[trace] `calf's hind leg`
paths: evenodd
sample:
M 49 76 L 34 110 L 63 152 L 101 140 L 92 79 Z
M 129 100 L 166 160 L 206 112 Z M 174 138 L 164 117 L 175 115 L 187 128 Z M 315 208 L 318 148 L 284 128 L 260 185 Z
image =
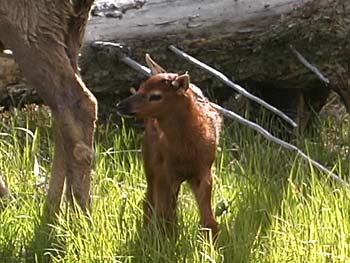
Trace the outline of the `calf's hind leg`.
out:
M 191 189 L 195 196 L 200 212 L 201 218 L 201 222 L 203 227 L 211 229 L 213 237 L 216 238 L 219 230 L 218 225 L 213 212 L 211 199 L 212 195 L 212 175 L 210 171 L 203 173 L 204 176 L 190 180 L 189 182 Z

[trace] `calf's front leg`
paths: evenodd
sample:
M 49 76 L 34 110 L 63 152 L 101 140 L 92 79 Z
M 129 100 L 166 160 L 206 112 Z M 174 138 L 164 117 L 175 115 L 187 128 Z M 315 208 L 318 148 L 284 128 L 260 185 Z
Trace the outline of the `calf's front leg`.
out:
M 148 183 L 148 189 L 147 189 L 145 209 L 146 216 L 155 217 L 156 220 L 160 220 L 160 223 L 165 227 L 165 231 L 171 233 L 175 233 L 175 227 L 177 222 L 176 205 L 180 188 L 181 181 L 169 176 L 166 174 L 154 174 L 151 183 Z

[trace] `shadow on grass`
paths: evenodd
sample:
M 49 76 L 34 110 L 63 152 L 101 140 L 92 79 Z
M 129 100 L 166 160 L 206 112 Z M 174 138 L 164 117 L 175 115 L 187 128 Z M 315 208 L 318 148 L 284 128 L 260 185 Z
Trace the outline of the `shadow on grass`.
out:
M 280 210 L 284 196 L 284 190 L 288 183 L 287 178 L 274 181 L 266 182 L 266 178 L 262 180 L 256 177 L 256 181 L 252 183 L 247 192 L 236 206 L 238 212 L 234 219 L 234 224 L 227 223 L 226 227 L 222 226 L 221 240 L 229 240 L 229 245 L 219 241 L 220 245 L 224 248 L 223 251 L 225 262 L 245 263 L 252 262 L 257 262 L 255 256 L 262 252 L 261 242 L 270 230 L 272 221 L 272 216 L 278 214 Z
M 19 262 L 19 256 L 16 250 L 16 234 L 13 233 L 12 229 L 10 230 L 1 226 L 5 226 L 9 227 L 10 223 L 10 222 L 5 219 L 9 218 L 3 215 L 6 213 L 7 206 L 11 206 L 11 201 L 15 201 L 13 200 L 12 200 L 0 198 L 0 203 L 1 223 L 0 221 L 1 229 L 2 231 L 6 231 L 6 233 L 2 232 L 1 231 L 0 244 L 0 259 L 1 263 L 10 263 Z
M 18 263 L 29 262 L 33 263 L 40 262 L 49 262 L 53 251 L 59 251 L 53 247 L 57 244 L 57 239 L 53 234 L 54 232 L 53 225 L 43 217 L 40 218 L 36 213 L 31 214 L 32 211 L 21 212 L 15 216 L 13 215 L 14 210 L 23 208 L 23 200 L 20 198 L 14 198 L 10 200 L 0 200 L 0 206 L 1 220 L 0 225 L 1 229 L 0 240 L 0 263 Z
M 132 241 L 127 244 L 126 251 L 121 254 L 134 255 L 132 260 L 130 262 L 143 262 L 147 263 L 152 262 L 168 263 L 181 262 L 209 262 L 208 258 L 214 259 L 216 254 L 212 238 L 207 229 L 205 230 L 200 227 L 199 222 L 196 221 L 196 227 L 191 227 L 185 223 L 183 215 L 186 212 L 179 210 L 176 226 L 173 230 L 174 232 L 165 231 L 164 222 L 161 222 L 155 218 L 151 219 L 148 226 L 144 226 L 141 220 L 137 222 L 136 229 Z M 124 260 L 121 262 L 129 262 Z
M 177 234 L 166 234 L 164 230 L 164 226 L 161 226 L 160 222 L 151 222 L 146 228 L 140 220 L 137 224 L 137 235 L 134 235 L 133 241 L 129 243 L 127 247 L 128 253 L 130 255 L 137 255 L 137 258 L 134 258 L 133 262 L 158 262 L 162 263 L 173 262 L 173 260 L 179 252 L 177 243 L 178 239 Z
M 35 227 L 34 234 L 33 238 L 26 248 L 26 261 L 24 262 L 31 263 L 33 262 L 38 263 L 47 263 L 52 262 L 52 257 L 59 258 L 64 258 L 64 243 L 62 243 L 64 239 L 60 239 L 56 234 L 55 228 L 55 224 L 58 224 L 57 220 L 53 221 L 47 220 L 45 216 L 42 216 L 39 222 L 39 224 Z

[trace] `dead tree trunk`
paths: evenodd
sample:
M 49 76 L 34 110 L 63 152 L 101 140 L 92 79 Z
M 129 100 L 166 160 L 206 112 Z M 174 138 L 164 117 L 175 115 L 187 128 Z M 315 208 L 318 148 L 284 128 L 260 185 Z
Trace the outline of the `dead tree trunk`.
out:
M 189 71 L 193 77 L 193 82 L 204 88 L 209 96 L 215 94 L 216 100 L 223 101 L 233 95 L 232 91 L 209 75 L 180 59 L 166 49 L 169 44 L 174 44 L 194 56 L 223 72 L 241 85 L 256 93 L 295 118 L 298 112 L 303 124 L 307 123 L 310 113 L 310 104 L 317 111 L 321 109 L 332 89 L 340 95 L 349 111 L 350 107 L 349 66 L 350 55 L 349 32 L 350 4 L 349 0 L 272 0 L 267 2 L 254 0 L 238 1 L 225 0 L 219 1 L 204 0 L 200 1 L 171 1 L 167 0 L 149 1 L 144 4 L 139 0 L 134 2 L 139 9 L 128 10 L 125 14 L 120 13 L 121 19 L 102 17 L 92 17 L 87 28 L 84 47 L 80 63 L 82 75 L 88 86 L 100 99 L 102 111 L 105 103 L 108 107 L 121 97 L 127 96 L 129 88 L 138 85 L 143 77 L 118 61 L 113 53 L 97 52 L 89 45 L 96 40 L 112 41 L 125 44 L 132 57 L 143 63 L 144 53 L 151 53 L 161 65 L 172 71 Z M 311 72 L 301 64 L 291 50 L 291 44 L 329 78 L 332 85 L 326 86 Z M 18 83 L 12 83 L 5 88 L 0 87 L 0 100 L 8 99 L 11 86 L 18 87 Z M 118 10 L 111 13 L 118 14 Z

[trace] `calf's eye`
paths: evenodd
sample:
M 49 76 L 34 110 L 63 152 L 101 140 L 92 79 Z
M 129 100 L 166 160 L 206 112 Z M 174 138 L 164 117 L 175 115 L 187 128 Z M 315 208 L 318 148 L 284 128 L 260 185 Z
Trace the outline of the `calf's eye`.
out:
M 161 100 L 162 96 L 160 95 L 152 94 L 154 95 L 150 95 L 149 100 L 150 101 L 157 101 Z

